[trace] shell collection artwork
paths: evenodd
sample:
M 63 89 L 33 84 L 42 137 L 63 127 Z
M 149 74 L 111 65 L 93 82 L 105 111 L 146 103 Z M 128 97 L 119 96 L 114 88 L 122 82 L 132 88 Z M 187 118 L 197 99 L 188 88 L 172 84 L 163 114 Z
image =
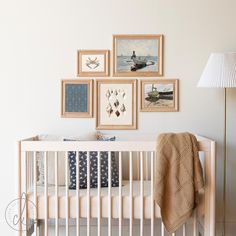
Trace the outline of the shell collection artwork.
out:
M 124 100 L 128 99 L 127 98 L 127 96 L 124 90 L 122 89 L 108 89 L 106 92 L 107 103 L 108 103 L 106 107 L 106 111 L 108 116 L 110 117 L 113 115 L 117 116 L 115 117 L 120 117 L 121 115 L 125 115 L 126 111 L 126 107 L 124 104 Z

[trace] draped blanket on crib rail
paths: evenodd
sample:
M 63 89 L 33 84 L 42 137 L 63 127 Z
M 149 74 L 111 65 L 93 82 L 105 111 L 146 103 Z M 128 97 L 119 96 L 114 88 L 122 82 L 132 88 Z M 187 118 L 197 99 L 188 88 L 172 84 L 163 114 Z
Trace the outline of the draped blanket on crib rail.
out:
M 180 226 L 186 222 L 188 218 L 192 215 L 193 211 L 197 204 L 197 199 L 198 191 L 204 186 L 203 177 L 203 173 L 198 153 L 198 149 L 196 137 L 189 133 L 166 133 L 158 136 L 156 150 L 155 186 L 154 190 L 155 194 L 154 198 L 161 210 L 162 220 L 167 231 L 171 233 L 175 232 Z

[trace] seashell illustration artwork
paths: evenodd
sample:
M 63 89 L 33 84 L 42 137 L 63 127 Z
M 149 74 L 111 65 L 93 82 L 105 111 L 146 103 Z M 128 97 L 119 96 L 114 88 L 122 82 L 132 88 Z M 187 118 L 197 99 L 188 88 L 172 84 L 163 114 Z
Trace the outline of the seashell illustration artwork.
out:
M 126 110 L 125 105 L 123 103 L 120 109 L 120 110 L 123 114 Z
M 120 103 L 119 102 L 117 98 L 115 102 L 114 101 L 114 106 L 117 108 L 118 107 Z
M 106 108 L 106 111 L 109 117 L 113 116 L 114 114 L 118 119 L 121 115 L 125 115 L 127 110 L 124 100 L 128 97 L 127 96 L 124 89 L 120 88 L 118 89 L 108 88 L 105 93 L 105 95 L 108 101 L 108 104 Z
M 115 113 L 118 118 L 120 116 L 120 112 L 117 110 Z
M 124 100 L 125 98 L 126 100 L 126 94 L 124 90 L 121 90 L 120 94 Z
M 110 102 L 106 108 L 106 112 L 107 111 L 109 118 L 113 112 L 113 110 L 111 105 Z

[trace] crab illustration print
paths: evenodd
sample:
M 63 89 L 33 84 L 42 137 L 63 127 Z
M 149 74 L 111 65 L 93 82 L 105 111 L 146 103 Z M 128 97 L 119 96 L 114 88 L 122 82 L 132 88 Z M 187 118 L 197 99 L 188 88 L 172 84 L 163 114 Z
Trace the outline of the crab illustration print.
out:
M 100 76 L 104 77 L 109 76 L 109 50 L 78 50 L 78 56 L 77 67 L 78 65 L 77 72 L 78 76 L 82 76 L 87 77 L 93 76 L 100 77 Z

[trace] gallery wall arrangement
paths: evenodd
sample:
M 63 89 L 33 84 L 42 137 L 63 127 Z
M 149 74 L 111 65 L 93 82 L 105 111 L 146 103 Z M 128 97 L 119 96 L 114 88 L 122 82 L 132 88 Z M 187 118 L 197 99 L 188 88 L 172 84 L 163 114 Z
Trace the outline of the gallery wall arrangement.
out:
M 78 78 L 74 79 L 61 80 L 61 117 L 66 118 L 93 118 L 95 114 L 96 122 L 96 129 L 99 130 L 130 130 L 138 128 L 138 110 L 141 112 L 177 112 L 179 109 L 179 92 L 179 79 L 167 79 L 163 77 L 163 45 L 164 35 L 156 35 L 113 35 L 113 44 L 112 63 L 109 50 L 87 50 L 81 49 L 77 51 L 77 74 Z M 110 71 L 112 71 L 112 76 L 110 78 Z M 147 78 L 152 76 L 152 80 Z M 112 65 L 112 70 L 109 69 Z

